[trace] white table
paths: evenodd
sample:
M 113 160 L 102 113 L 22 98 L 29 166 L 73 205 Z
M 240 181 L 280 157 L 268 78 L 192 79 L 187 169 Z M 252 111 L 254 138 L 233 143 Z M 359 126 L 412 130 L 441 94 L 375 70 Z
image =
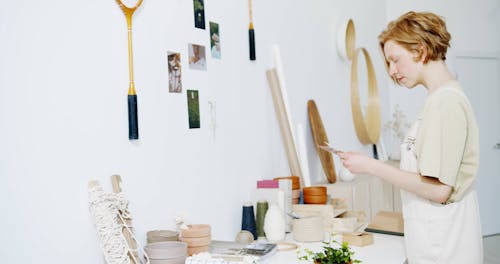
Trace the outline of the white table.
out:
M 374 237 L 374 243 L 368 246 L 360 247 L 350 245 L 350 247 L 355 253 L 354 258 L 362 261 L 362 263 L 375 264 L 379 263 L 390 264 L 403 264 L 406 258 L 404 244 L 404 237 L 400 236 L 387 235 L 375 233 L 373 233 Z M 262 261 L 261 263 L 270 264 L 309 263 L 307 262 L 298 260 L 297 250 L 292 250 L 288 251 L 279 251 L 272 256 Z M 291 235 L 287 235 L 286 242 L 292 242 L 298 244 L 300 249 L 306 248 L 316 252 L 320 251 L 323 245 L 321 242 L 305 243 L 300 243 L 291 239 Z M 341 242 L 341 235 L 337 235 L 333 238 L 337 241 Z

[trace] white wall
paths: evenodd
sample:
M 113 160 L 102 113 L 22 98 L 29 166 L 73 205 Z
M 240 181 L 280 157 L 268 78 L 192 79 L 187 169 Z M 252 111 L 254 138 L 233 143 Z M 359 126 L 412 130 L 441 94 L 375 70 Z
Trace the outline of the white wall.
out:
M 97 179 L 110 191 L 109 176 L 120 173 L 134 218 L 133 223 L 140 240 L 144 242 L 146 230 L 174 227 L 174 215 L 183 211 L 190 223 L 210 223 L 213 227 L 213 238 L 232 240 L 241 226 L 241 205 L 249 199 L 256 180 L 289 174 L 265 73 L 271 63 L 271 45 L 278 43 L 281 47 L 294 124 L 306 121 L 306 100 L 315 98 L 331 136 L 350 149 L 362 149 L 353 132 L 349 107 L 347 67 L 335 54 L 333 32 L 341 16 L 352 16 L 357 20 L 359 43 L 374 51 L 375 36 L 383 24 L 383 17 L 362 13 L 356 7 L 361 1 L 340 5 L 340 1 L 298 1 L 292 4 L 287 1 L 253 2 L 257 47 L 257 62 L 248 61 L 248 17 L 246 1 L 206 1 L 206 19 L 220 23 L 222 61 L 208 59 L 208 72 L 189 70 L 187 63 L 187 42 L 209 46 L 209 32 L 193 28 L 192 1 L 145 1 L 134 17 L 134 54 L 136 87 L 138 92 L 140 141 L 131 143 L 127 138 L 126 94 L 128 85 L 126 29 L 124 17 L 114 1 L 56 1 L 49 5 L 31 1 L 6 2 L 0 11 L 1 49 L 0 72 L 0 124 L 1 128 L 0 175 L 0 207 L 4 215 L 0 221 L 3 231 L 0 240 L 0 251 L 5 263 L 98 263 L 103 261 L 87 203 L 87 181 Z M 184 89 L 198 89 L 200 94 L 201 129 L 188 130 L 186 94 L 168 94 L 166 51 L 182 52 Z M 208 100 L 217 102 L 217 131 L 214 139 L 209 127 Z M 309 139 L 308 143 L 312 175 L 322 181 L 320 166 Z M 366 3 L 370 8 L 363 10 L 384 10 L 382 5 Z
M 88 180 L 98 179 L 110 191 L 109 175 L 120 174 L 124 179 L 123 185 L 134 219 L 133 224 L 140 240 L 144 241 L 146 231 L 154 229 L 174 228 L 173 216 L 183 211 L 190 223 L 211 223 L 215 239 L 233 239 L 241 224 L 241 205 L 248 200 L 257 179 L 289 175 L 286 159 L 265 74 L 271 63 L 271 46 L 276 43 L 280 45 L 293 122 L 307 124 L 306 101 L 315 98 L 330 138 L 345 148 L 369 152 L 370 148 L 361 145 L 355 136 L 350 112 L 349 85 L 349 66 L 338 57 L 335 50 L 335 31 L 342 18 L 352 17 L 356 23 L 357 45 L 366 47 L 374 59 L 383 106 L 383 123 L 387 120 L 390 105 L 400 96 L 390 96 L 381 58 L 378 53 L 376 36 L 401 3 L 388 1 L 254 1 L 254 21 L 257 44 L 257 62 L 248 61 L 248 24 L 247 1 L 205 1 L 206 23 L 214 21 L 220 24 L 222 60 L 208 59 L 208 70 L 204 72 L 190 70 L 187 64 L 187 42 L 209 46 L 208 32 L 193 27 L 192 1 L 179 0 L 159 1 L 146 0 L 134 17 L 134 56 L 136 85 L 138 94 L 140 141 L 130 142 L 127 137 L 126 93 L 128 85 L 127 51 L 125 19 L 114 1 L 91 1 L 83 2 L 55 0 L 49 5 L 35 1 L 13 1 L 4 3 L 0 12 L 0 171 L 0 202 L 2 234 L 0 238 L 0 252 L 5 263 L 104 263 L 88 208 L 86 188 Z M 166 51 L 182 52 L 183 94 L 168 94 Z M 188 130 L 186 89 L 196 89 L 200 92 L 201 129 Z M 314 182 L 324 181 L 320 164 L 314 150 L 307 125 L 309 166 Z M 215 138 L 210 129 L 208 101 L 216 101 L 217 117 Z

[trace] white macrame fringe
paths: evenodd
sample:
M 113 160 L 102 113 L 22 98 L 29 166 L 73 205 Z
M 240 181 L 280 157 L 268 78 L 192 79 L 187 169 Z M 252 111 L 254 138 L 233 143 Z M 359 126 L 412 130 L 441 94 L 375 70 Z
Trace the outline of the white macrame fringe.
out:
M 126 223 L 124 219 L 131 219 L 130 215 L 128 211 L 128 202 L 124 197 L 122 193 L 105 193 L 99 185 L 88 189 L 90 211 L 94 219 L 101 248 L 108 264 L 139 264 L 139 260 L 135 259 L 134 255 L 127 242 L 121 230 L 125 227 L 133 239 L 137 242 L 130 228 Z M 145 253 L 146 263 L 149 263 L 149 258 Z M 132 257 L 133 263 L 131 261 L 129 256 Z

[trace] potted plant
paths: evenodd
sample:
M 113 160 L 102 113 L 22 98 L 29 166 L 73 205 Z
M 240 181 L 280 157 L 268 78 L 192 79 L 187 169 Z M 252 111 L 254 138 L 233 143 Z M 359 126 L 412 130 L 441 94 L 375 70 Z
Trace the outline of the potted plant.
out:
M 354 252 L 350 249 L 347 242 L 340 243 L 334 240 L 328 242 L 323 242 L 323 247 L 322 251 L 318 252 L 314 252 L 308 249 L 304 249 L 304 253 L 298 252 L 299 255 L 298 260 L 314 261 L 315 264 L 346 264 L 361 263 L 360 260 L 353 259 Z M 333 244 L 337 244 L 336 248 Z

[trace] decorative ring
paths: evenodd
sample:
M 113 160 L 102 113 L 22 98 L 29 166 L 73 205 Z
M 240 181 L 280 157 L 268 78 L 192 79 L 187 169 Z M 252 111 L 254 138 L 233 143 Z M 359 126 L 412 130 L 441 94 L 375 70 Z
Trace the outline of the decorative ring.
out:
M 343 21 L 338 29 L 337 34 L 337 50 L 340 57 L 346 61 L 349 61 L 353 59 L 355 51 L 355 42 L 356 36 L 354 23 L 352 19 L 348 19 Z
M 351 66 L 351 107 L 354 124 L 357 136 L 362 144 L 375 144 L 379 141 L 381 125 L 380 108 L 380 98 L 378 92 L 376 77 L 371 58 L 369 54 L 365 48 L 357 48 L 355 51 Z M 357 61 L 361 50 L 365 58 L 368 77 L 368 105 L 367 107 L 366 116 L 363 116 L 360 101 L 357 69 L 358 63 Z

